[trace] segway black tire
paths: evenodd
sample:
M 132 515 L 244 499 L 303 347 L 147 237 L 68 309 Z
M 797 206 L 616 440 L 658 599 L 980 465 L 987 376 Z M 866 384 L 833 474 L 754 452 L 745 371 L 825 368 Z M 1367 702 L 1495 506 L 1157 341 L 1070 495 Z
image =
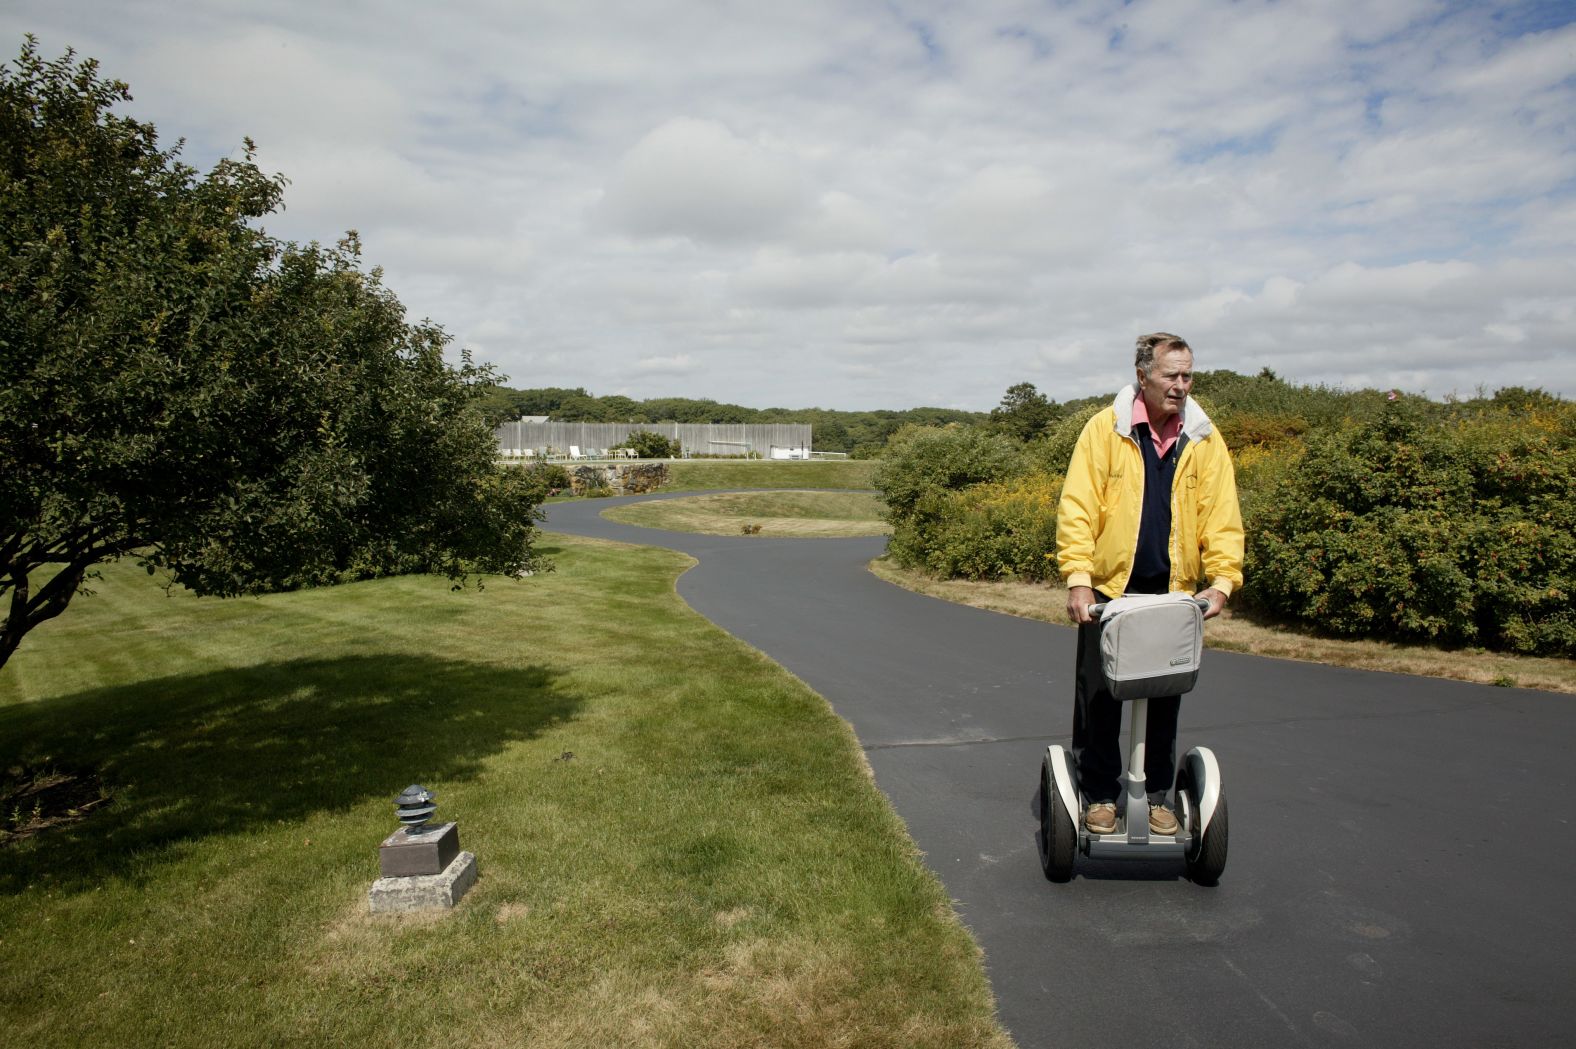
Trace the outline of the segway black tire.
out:
M 1222 791 L 1217 800 L 1213 816 L 1208 827 L 1205 831 L 1199 849 L 1188 858 L 1187 869 L 1190 880 L 1199 885 L 1214 886 L 1218 884 L 1226 865 L 1228 849 L 1228 815 L 1225 795 Z
M 1048 880 L 1060 883 L 1069 881 L 1072 877 L 1077 839 L 1076 827 L 1057 789 L 1051 769 L 1049 755 L 1042 762 L 1041 793 L 1041 852 L 1042 868 Z

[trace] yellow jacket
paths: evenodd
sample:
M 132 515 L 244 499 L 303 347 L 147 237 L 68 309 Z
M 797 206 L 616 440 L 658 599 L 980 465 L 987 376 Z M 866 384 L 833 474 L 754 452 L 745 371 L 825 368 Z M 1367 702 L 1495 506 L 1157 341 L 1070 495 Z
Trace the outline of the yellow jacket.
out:
M 1119 391 L 1112 405 L 1095 415 L 1083 428 L 1071 460 L 1057 513 L 1058 567 L 1068 586 L 1090 586 L 1111 597 L 1121 596 L 1128 584 L 1137 550 L 1145 473 L 1142 454 L 1132 430 L 1132 407 L 1137 394 L 1136 384 Z M 1172 528 L 1169 545 L 1171 569 L 1170 590 L 1195 592 L 1202 581 L 1229 596 L 1242 582 L 1244 539 L 1232 461 L 1224 441 L 1200 406 L 1190 397 L 1185 404 L 1181 440 L 1183 444 L 1172 487 Z

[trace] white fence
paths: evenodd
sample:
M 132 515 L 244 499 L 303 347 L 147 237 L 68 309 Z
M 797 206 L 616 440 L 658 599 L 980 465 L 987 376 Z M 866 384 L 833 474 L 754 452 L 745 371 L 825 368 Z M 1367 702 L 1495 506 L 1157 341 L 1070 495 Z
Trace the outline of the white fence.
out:
M 713 424 L 534 422 L 519 420 L 498 425 L 496 432 L 500 454 L 511 458 L 601 458 L 636 432 L 652 432 L 678 442 L 684 456 L 728 456 L 785 459 L 809 459 L 812 440 L 810 424 Z

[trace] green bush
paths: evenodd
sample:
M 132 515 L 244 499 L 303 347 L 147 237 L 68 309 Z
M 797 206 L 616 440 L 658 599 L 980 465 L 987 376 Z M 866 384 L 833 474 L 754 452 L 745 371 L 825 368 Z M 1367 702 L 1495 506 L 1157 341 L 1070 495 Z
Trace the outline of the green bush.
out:
M 1530 654 L 1572 656 L 1576 646 L 1576 405 L 1541 391 L 1514 388 L 1462 403 L 1289 385 L 1267 372 L 1254 376 L 1201 372 L 1196 390 L 1233 451 L 1247 537 L 1245 604 L 1337 635 L 1486 647 Z M 970 427 L 904 427 L 893 436 L 875 476 L 895 529 L 888 548 L 897 562 L 941 575 L 974 579 L 1054 579 L 1054 521 L 1061 481 L 1082 428 L 1109 400 L 1100 398 L 1066 406 L 1068 413 L 1025 448 L 1003 437 Z
M 1312 435 L 1295 469 L 1278 471 L 1243 503 L 1248 542 L 1246 599 L 1254 606 L 1342 635 L 1487 646 L 1532 654 L 1576 654 L 1576 619 L 1571 600 L 1576 576 L 1576 411 L 1561 401 L 1531 406 L 1489 402 L 1443 407 L 1403 398 L 1388 405 L 1374 421 Z
M 678 457 L 680 450 L 679 442 L 650 431 L 636 431 L 628 436 L 625 441 L 613 447 L 617 449 L 627 448 L 633 450 L 639 459 L 665 459 Z
M 972 486 L 961 491 L 933 490 L 922 496 L 914 514 L 895 528 L 888 550 L 899 564 L 922 568 L 938 576 L 986 580 L 1009 578 L 1040 581 L 1057 577 L 1055 554 L 1056 511 L 1063 480 L 1040 471 L 1006 481 Z
M 894 532 L 887 547 L 897 563 L 941 575 L 991 580 L 1011 575 L 1034 579 L 1046 578 L 1047 552 L 1054 553 L 1055 498 L 1045 499 L 1047 481 L 1059 491 L 1060 480 L 1041 474 L 1025 476 L 1029 464 L 1021 444 L 1012 437 L 973 427 L 953 425 L 942 427 L 905 426 L 892 436 L 873 481 L 883 493 Z
M 1028 454 L 1035 468 L 1058 477 L 1064 477 L 1079 437 L 1088 421 L 1101 410 L 1109 405 L 1109 400 L 1086 404 L 1082 409 L 1071 412 L 1052 425 L 1043 435 L 1029 444 Z
M 1240 412 L 1262 416 L 1301 417 L 1316 427 L 1335 427 L 1350 419 L 1371 420 L 1377 416 L 1385 403 L 1384 394 L 1374 390 L 1349 391 L 1322 385 L 1308 386 L 1291 384 L 1281 379 L 1267 368 L 1256 375 L 1248 376 L 1228 370 L 1196 371 L 1193 395 L 1202 401 L 1207 401 L 1222 413 Z
M 875 470 L 873 481 L 886 500 L 889 520 L 897 525 L 922 511 L 919 505 L 923 497 L 947 491 L 957 491 L 979 483 L 999 481 L 1023 473 L 1026 465 L 1019 443 L 1008 437 L 973 427 L 954 424 L 942 427 L 904 426 L 889 439 L 881 464 Z
M 572 488 L 572 480 L 568 471 L 564 466 L 554 463 L 540 463 L 522 468 L 532 483 L 539 487 L 544 497 L 558 494 Z

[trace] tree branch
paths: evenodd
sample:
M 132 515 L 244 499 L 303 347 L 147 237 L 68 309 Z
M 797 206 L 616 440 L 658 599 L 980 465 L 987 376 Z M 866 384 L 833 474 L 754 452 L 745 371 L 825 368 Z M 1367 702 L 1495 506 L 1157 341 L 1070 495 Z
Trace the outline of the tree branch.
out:
M 17 531 L 9 536 L 0 547 L 0 566 L 10 566 L 21 548 L 26 536 L 26 531 Z
M 43 622 L 59 616 L 67 607 L 80 588 L 87 571 L 94 565 L 118 556 L 125 552 L 121 544 L 107 543 L 81 550 L 35 594 L 31 590 L 30 566 L 19 563 L 8 566 L 9 588 L 11 592 L 10 608 L 4 620 L 0 622 L 0 667 L 3 667 L 28 632 Z
M 26 573 L 13 571 L 10 575 L 12 590 L 10 609 L 4 621 L 0 621 L 0 667 L 3 667 L 10 656 L 20 644 L 28 629 L 27 618 L 27 609 L 29 590 L 28 577 Z

